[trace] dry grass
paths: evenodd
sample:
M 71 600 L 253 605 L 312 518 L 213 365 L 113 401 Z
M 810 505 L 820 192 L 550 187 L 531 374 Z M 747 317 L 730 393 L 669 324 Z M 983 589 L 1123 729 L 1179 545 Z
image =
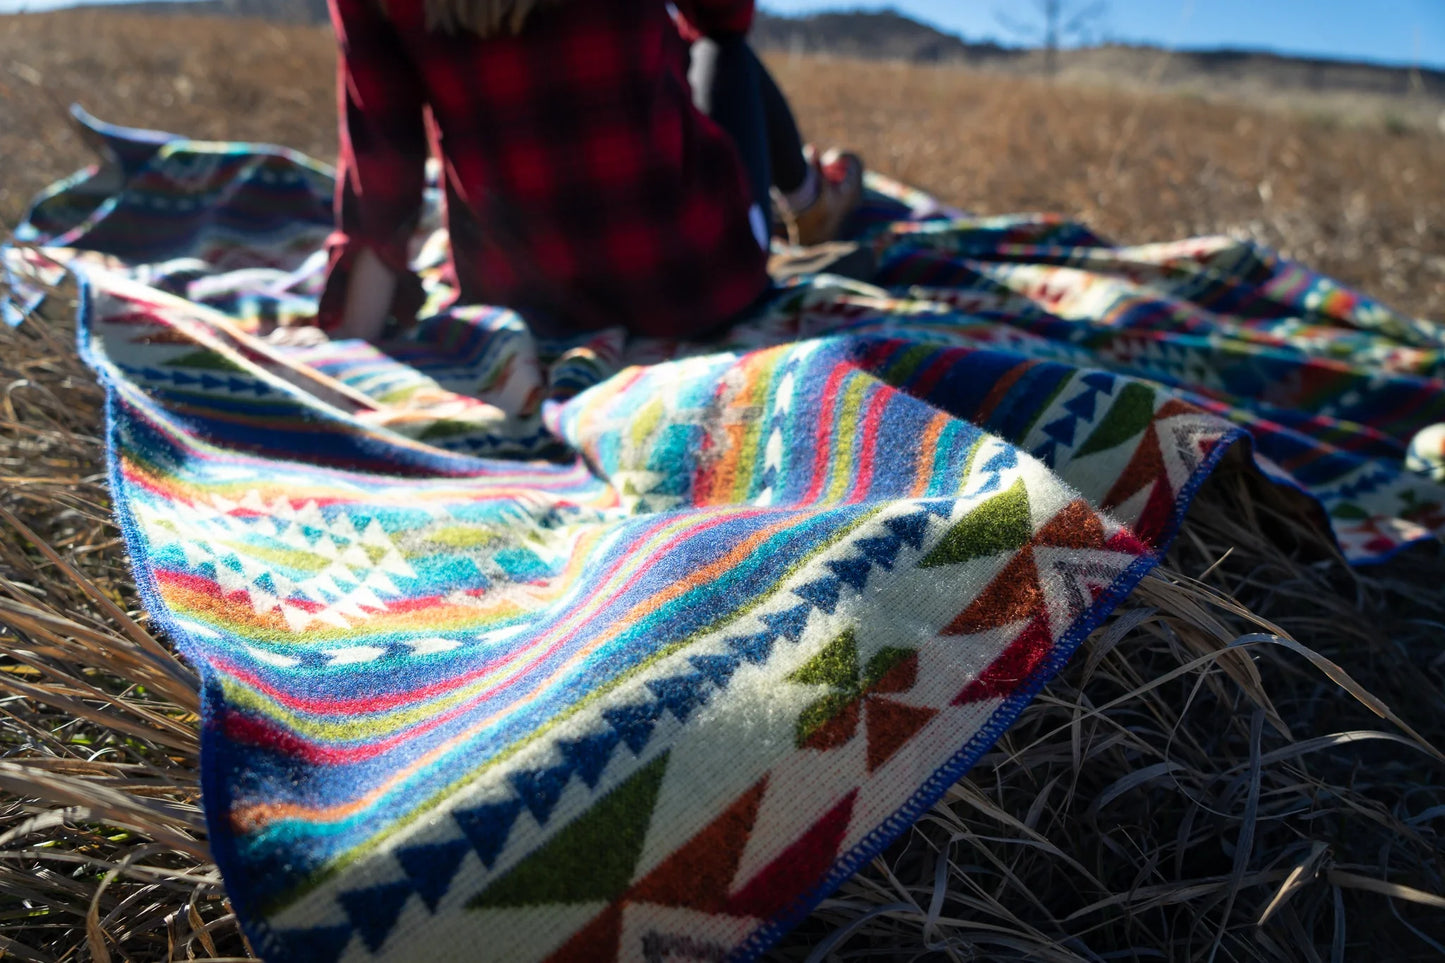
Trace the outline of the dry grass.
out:
M 809 138 L 856 147 L 875 167 L 966 207 L 987 213 L 1048 209 L 1076 215 L 1120 241 L 1140 242 L 1227 231 L 1267 243 L 1419 316 L 1445 319 L 1445 133 L 1401 122 L 1382 98 L 1373 119 L 1354 101 L 1335 110 L 1317 99 L 1298 101 L 1299 109 L 1221 103 L 1185 93 L 1066 85 L 958 69 L 782 56 L 771 60 Z M 65 105 L 77 99 L 98 116 L 118 123 L 169 128 L 196 137 L 276 141 L 326 159 L 335 155 L 333 41 L 325 28 L 181 17 L 159 19 L 83 10 L 0 18 L 0 159 L 0 217 L 13 223 L 36 190 L 91 160 L 85 148 L 63 123 Z
M 1419 316 L 1445 319 L 1445 137 L 1438 131 L 1393 128 L 1387 115 L 1375 124 L 1348 124 L 1333 115 L 1213 103 L 1187 95 L 1067 85 L 960 70 L 780 57 L 772 63 L 781 86 L 789 93 L 808 138 L 858 149 L 873 166 L 982 214 L 1049 209 L 1080 217 L 1105 235 L 1130 244 L 1202 234 L 1231 232 L 1269 245 Z
M 1206 487 L 1167 562 L 1171 572 L 1211 570 L 1205 585 L 1167 572 L 1147 581 L 1025 713 L 994 749 L 886 858 L 850 882 L 787 945 L 800 960 L 807 944 L 854 924 L 845 947 L 858 957 L 913 958 L 931 949 L 954 959 L 1428 960 L 1445 953 L 1441 823 L 1441 763 L 1428 743 L 1442 744 L 1438 603 L 1423 587 L 1438 583 L 1439 560 L 1421 558 L 1366 579 L 1351 575 L 1292 521 L 1264 509 L 1267 497 L 1248 477 L 1229 471 Z M 1259 536 L 1261 528 L 1299 536 L 1289 553 Z M 1425 727 L 1418 742 L 1386 718 L 1398 712 Z
M 1445 745 L 1438 559 L 1421 556 L 1366 578 L 1351 574 L 1244 474 L 1227 469 L 1202 493 L 1169 562 L 1172 571 L 1206 575 L 1204 584 L 1164 572 L 1148 580 L 987 756 L 903 841 L 847 884 L 773 954 L 778 960 L 803 959 L 822 947 L 851 957 L 1080 960 L 1122 956 L 1141 959 L 1434 959 L 1445 941 L 1445 854 L 1442 767 L 1430 745 Z M 147 632 L 106 504 L 97 391 L 71 348 L 63 301 L 55 318 L 0 333 L 0 641 L 0 792 L 0 946 L 19 959 L 56 960 L 92 956 L 144 960 L 246 955 L 206 849 L 197 793 L 194 681 Z
M 211 954 L 217 938 L 244 953 L 214 868 L 208 864 L 198 786 L 197 684 L 193 673 L 145 629 L 119 537 L 110 515 L 102 461 L 100 391 L 74 352 L 70 323 L 36 321 L 15 332 L 0 326 L 0 648 L 0 922 L 0 956 L 19 960 L 108 959 L 107 943 L 125 945 L 124 958 L 182 959 Z
M 67 105 L 78 101 L 97 116 L 112 123 L 172 130 L 202 139 L 249 140 L 279 143 L 327 160 L 335 158 L 335 42 L 324 28 L 275 26 L 257 21 L 181 17 L 150 18 L 85 9 L 55 13 L 0 17 L 0 157 L 6 160 L 0 179 L 0 218 L 15 224 L 29 200 L 40 188 L 94 160 L 90 151 L 65 123 Z
M 976 768 L 896 846 L 847 884 L 775 951 L 776 958 L 997 959 L 1426 960 L 1445 956 L 1445 771 L 1433 746 L 1445 746 L 1442 560 L 1424 551 L 1367 574 L 1353 573 L 1248 475 L 1226 469 L 1201 494 L 1163 572 L 1147 581 Z M 147 632 L 106 502 L 97 389 L 72 350 L 68 304 L 57 298 L 49 319 L 0 333 L 0 841 L 0 952 L 21 960 L 206 958 L 248 955 L 206 851 L 197 787 L 193 675 Z M 1119 236 L 1138 240 L 1260 222 L 1259 235 L 1419 312 L 1445 316 L 1442 139 L 1316 128 L 1315 122 L 1179 100 L 991 81 L 977 74 L 781 60 L 777 65 L 811 134 L 860 146 L 878 166 L 981 210 L 1063 207 Z M 208 136 L 278 140 L 326 157 L 330 149 L 330 42 L 323 32 L 76 14 L 0 20 L 0 155 L 9 160 L 0 210 L 13 219 L 24 195 L 86 160 L 58 118 L 74 97 L 105 118 Z M 1358 192 L 1363 219 L 1348 220 Z

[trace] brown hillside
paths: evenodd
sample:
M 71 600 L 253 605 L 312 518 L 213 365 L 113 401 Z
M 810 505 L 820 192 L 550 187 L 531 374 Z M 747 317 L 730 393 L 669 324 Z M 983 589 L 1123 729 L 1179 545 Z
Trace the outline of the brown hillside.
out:
M 1201 97 L 1010 78 L 953 66 L 930 67 L 777 54 L 770 58 L 811 139 L 853 146 L 878 168 L 982 213 L 1051 208 L 1079 216 L 1120 241 L 1153 241 L 1192 233 L 1233 232 L 1261 240 L 1420 315 L 1445 319 L 1445 138 L 1439 130 L 1395 122 L 1389 115 L 1346 122 L 1337 115 L 1205 102 Z M 13 224 L 34 192 L 90 159 L 65 122 L 65 106 L 74 100 L 115 123 L 166 128 L 198 137 L 276 141 L 328 159 L 335 155 L 333 50 L 327 28 L 181 16 L 156 18 L 93 9 L 0 18 L 0 198 L 0 216 Z

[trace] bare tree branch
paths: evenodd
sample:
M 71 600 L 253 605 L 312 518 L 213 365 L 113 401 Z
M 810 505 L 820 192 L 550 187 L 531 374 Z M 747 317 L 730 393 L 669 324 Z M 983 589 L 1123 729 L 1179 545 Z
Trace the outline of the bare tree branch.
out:
M 1057 52 L 1061 45 L 1087 37 L 1108 15 L 1108 5 L 1105 0 L 1083 3 L 1079 0 L 1033 0 L 1037 19 L 1033 21 L 1016 19 L 1012 13 L 1001 10 L 995 11 L 995 19 L 1005 30 L 1028 43 L 1041 46 L 1045 54 L 1045 72 L 1051 76 L 1057 73 Z

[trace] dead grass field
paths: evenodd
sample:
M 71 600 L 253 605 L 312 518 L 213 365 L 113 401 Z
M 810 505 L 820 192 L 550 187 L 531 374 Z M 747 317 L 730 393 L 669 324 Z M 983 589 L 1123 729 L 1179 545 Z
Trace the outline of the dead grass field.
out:
M 972 210 L 989 213 L 1049 209 L 1079 217 L 1119 241 L 1144 242 L 1201 233 L 1232 232 L 1263 241 L 1421 317 L 1445 318 L 1445 132 L 1399 123 L 1384 100 L 1373 120 L 1354 102 L 1335 115 L 1314 99 L 1296 110 L 1213 102 L 1199 95 L 1049 83 L 953 68 L 779 56 L 771 61 L 810 139 L 855 147 L 873 166 Z M 90 10 L 0 18 L 0 216 L 13 224 L 37 189 L 89 161 L 86 150 L 64 123 L 64 107 L 74 100 L 112 122 L 165 128 L 200 138 L 270 140 L 329 160 L 335 153 L 333 42 L 325 28 L 181 17 L 158 19 Z
M 1200 494 L 1167 561 L 1094 636 L 989 753 L 904 839 L 847 883 L 769 957 L 800 962 L 830 948 L 849 960 L 1439 960 L 1445 951 L 1445 765 L 1426 745 L 1445 746 L 1444 560 L 1423 550 L 1371 571 L 1350 571 L 1247 477 L 1225 468 Z M 58 297 L 48 318 L 0 334 L 0 956 L 33 961 L 249 958 L 215 870 L 206 857 L 197 786 L 194 687 L 149 634 L 109 510 L 102 463 L 100 391 L 74 353 L 68 305 Z M 1050 208 L 1074 213 L 1120 239 L 1143 241 L 1202 231 L 1243 230 L 1420 314 L 1445 318 L 1445 136 L 1160 95 L 1051 86 L 966 72 L 783 58 L 773 61 L 811 137 L 856 146 L 878 167 L 982 212 Z M 334 151 L 331 38 L 320 29 L 76 12 L 0 19 L 0 215 L 13 223 L 34 191 L 89 160 L 63 120 L 71 99 L 109 120 L 205 137 L 274 140 L 325 158 Z

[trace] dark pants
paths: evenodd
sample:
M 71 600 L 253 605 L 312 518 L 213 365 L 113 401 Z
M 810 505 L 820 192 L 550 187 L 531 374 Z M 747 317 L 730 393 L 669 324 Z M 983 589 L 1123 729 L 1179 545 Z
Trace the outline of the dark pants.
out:
M 803 156 L 801 138 L 790 107 L 770 74 L 742 35 L 702 39 L 693 45 L 689 78 L 696 106 L 730 134 L 737 147 L 755 199 L 765 213 L 771 211 L 770 188 L 774 186 L 786 194 L 801 186 L 807 175 L 807 164 Z

